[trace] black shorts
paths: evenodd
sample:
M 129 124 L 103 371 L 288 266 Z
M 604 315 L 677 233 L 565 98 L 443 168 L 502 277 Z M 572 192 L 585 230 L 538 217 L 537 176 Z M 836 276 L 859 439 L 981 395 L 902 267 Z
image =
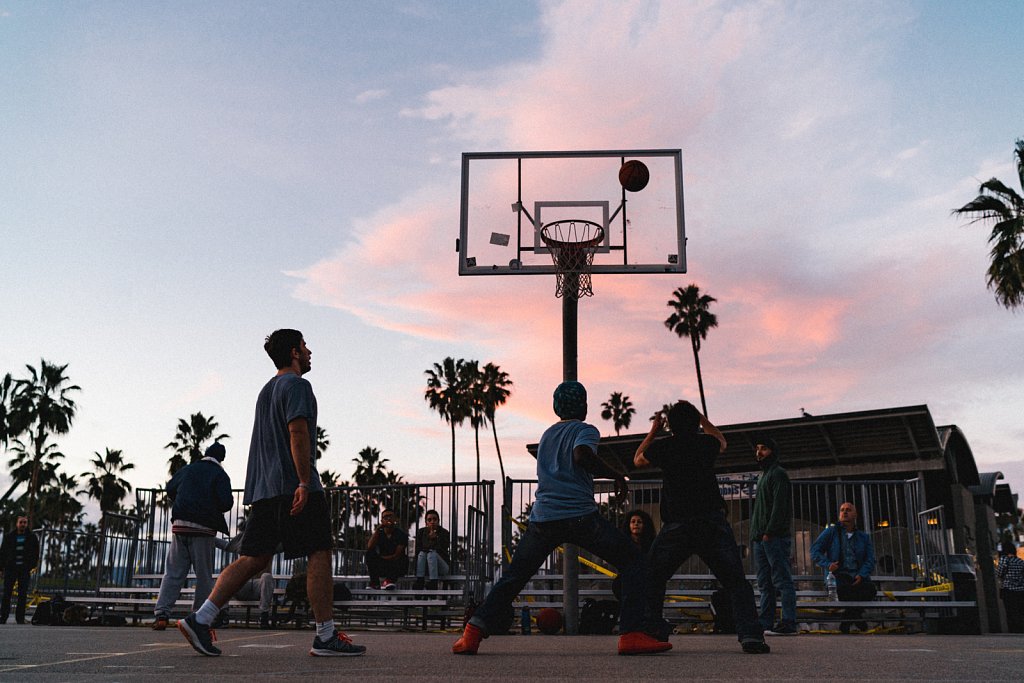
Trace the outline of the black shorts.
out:
M 293 496 L 287 495 L 258 501 L 252 504 L 241 541 L 240 556 L 263 556 L 275 554 L 279 546 L 283 546 L 285 557 L 289 559 L 307 556 L 316 551 L 333 549 L 331 522 L 324 491 L 309 492 L 306 505 L 298 516 L 290 515 Z

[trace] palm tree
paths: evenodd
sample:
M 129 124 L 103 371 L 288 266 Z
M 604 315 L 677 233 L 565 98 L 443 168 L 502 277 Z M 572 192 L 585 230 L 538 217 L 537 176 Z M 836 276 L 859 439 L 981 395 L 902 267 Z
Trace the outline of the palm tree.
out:
M 368 486 L 386 483 L 388 470 L 384 465 L 390 460 L 381 457 L 381 451 L 368 445 L 358 453 L 359 457 L 352 460 L 357 465 L 352 477 L 356 486 Z
M 219 426 L 212 415 L 208 419 L 200 412 L 190 415 L 189 420 L 179 419 L 174 439 L 166 445 L 164 449 L 173 449 L 174 453 L 168 461 L 169 465 L 169 474 L 172 476 L 183 467 L 202 458 L 203 452 L 203 445 L 208 441 L 220 441 L 231 437 L 225 433 L 214 435 Z
M 662 406 L 662 408 L 651 415 L 650 420 L 652 421 L 658 417 L 659 415 L 665 420 L 663 428 L 664 432 L 669 430 L 669 428 L 667 420 L 669 411 L 673 407 L 674 403 L 667 403 Z
M 80 492 L 98 501 L 102 513 L 114 512 L 120 509 L 121 502 L 132 490 L 131 484 L 120 476 L 135 467 L 125 459 L 121 450 L 115 450 L 107 448 L 103 455 L 95 451 L 95 457 L 89 462 L 93 467 L 92 472 L 86 472 L 81 475 L 86 478 L 86 488 Z
M 684 289 L 680 287 L 673 292 L 673 297 L 667 304 L 674 312 L 665 320 L 665 326 L 680 337 L 687 337 L 691 340 L 703 413 L 707 417 L 707 410 L 699 360 L 699 352 L 702 340 L 706 339 L 709 330 L 717 326 L 717 318 L 709 309 L 711 303 L 717 300 L 707 294 L 702 295 L 697 284 L 691 284 Z
M 323 456 L 330 444 L 329 436 L 325 429 L 318 425 L 316 429 L 316 459 L 318 460 Z
M 13 427 L 9 422 L 9 404 L 14 386 L 14 382 L 11 373 L 6 373 L 0 382 L 0 449 L 7 446 L 9 439 L 19 435 L 13 432 Z
M 467 360 L 462 366 L 460 372 L 460 383 L 463 388 L 463 395 L 470 424 L 474 431 L 474 436 L 476 460 L 476 483 L 480 482 L 480 457 L 479 434 L 480 427 L 486 425 L 486 416 L 484 410 L 484 401 L 479 364 L 477 360 Z
M 1008 309 L 1024 306 L 1024 197 L 994 177 L 980 184 L 978 196 L 962 207 L 952 211 L 952 215 L 973 217 L 970 223 L 992 221 L 993 225 L 989 238 L 991 263 L 987 271 L 987 284 L 995 293 L 997 301 Z M 1024 139 L 1017 139 L 1015 147 L 1016 163 L 1020 185 L 1024 191 Z
M 14 439 L 13 445 L 9 450 L 15 456 L 7 462 L 12 484 L 0 499 L 0 501 L 7 500 L 22 484 L 31 483 L 34 471 L 36 475 L 37 488 L 40 492 L 48 486 L 55 478 L 58 465 L 57 460 L 64 458 L 64 454 L 58 450 L 56 444 L 51 444 L 44 443 L 39 451 L 40 455 L 37 462 L 34 451 L 19 439 Z
M 431 409 L 437 411 L 441 418 L 450 424 L 452 439 L 452 483 L 456 483 L 455 444 L 455 428 L 463 423 L 470 413 L 464 385 L 465 373 L 463 367 L 466 361 L 462 359 L 456 360 L 447 356 L 442 363 L 435 363 L 432 369 L 426 370 L 427 386 L 424 397 Z
M 607 402 L 602 403 L 601 419 L 612 421 L 616 436 L 619 436 L 621 429 L 625 428 L 629 428 L 632 417 L 636 412 L 631 402 L 629 397 L 619 392 L 613 392 Z
M 10 398 L 10 410 L 7 417 L 9 429 L 16 433 L 29 432 L 32 449 L 32 473 L 30 479 L 26 514 L 32 524 L 32 512 L 38 489 L 39 470 L 46 453 L 44 449 L 48 435 L 52 434 L 63 435 L 70 430 L 77 408 L 71 394 L 82 390 L 76 385 L 72 385 L 65 373 L 68 365 L 54 365 L 41 358 L 39 369 L 27 366 L 29 378 L 15 381 L 13 393 Z
M 38 501 L 38 517 L 58 529 L 65 529 L 68 523 L 76 519 L 83 509 L 83 505 L 75 495 L 78 484 L 77 477 L 59 471 L 53 479 L 52 484 L 40 488 L 40 495 Z
M 511 394 L 511 388 L 513 383 L 509 378 L 508 373 L 502 371 L 499 366 L 488 362 L 483 368 L 478 379 L 480 386 L 480 392 L 485 419 L 491 424 L 503 484 L 504 486 L 505 475 L 499 442 L 497 437 L 495 416 L 497 408 L 505 404 Z
M 326 488 L 331 488 L 343 485 L 342 476 L 338 473 L 334 472 L 331 470 L 324 470 L 319 473 L 321 484 Z

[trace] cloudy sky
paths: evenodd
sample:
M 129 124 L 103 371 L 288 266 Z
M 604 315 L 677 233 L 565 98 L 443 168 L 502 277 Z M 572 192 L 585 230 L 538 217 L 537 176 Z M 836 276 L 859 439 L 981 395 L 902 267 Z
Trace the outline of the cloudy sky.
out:
M 614 391 L 627 392 L 639 410 L 633 431 L 645 431 L 647 416 L 670 399 L 697 396 L 690 346 L 663 328 L 671 291 L 692 282 L 715 298 L 719 324 L 704 344 L 701 358 L 711 420 L 723 424 L 927 403 L 937 423 L 961 427 L 983 472 L 1000 468 L 1024 492 L 1021 458 L 1024 316 L 1000 308 L 985 285 L 987 230 L 950 217 L 992 175 L 1016 187 L 1012 143 L 1024 134 L 1023 3 L 770 1 L 500 2 L 0 2 L 0 371 L 20 376 L 41 358 L 64 365 L 81 390 L 77 423 L 59 443 L 69 471 L 84 471 L 93 451 L 120 448 L 135 465 L 136 486 L 162 485 L 176 420 L 201 410 L 229 433 L 227 470 L 241 486 L 256 393 L 274 371 L 262 348 L 263 337 L 278 326 L 302 329 L 313 352 L 312 381 L 331 444 L 325 466 L 349 476 L 358 450 L 374 445 L 408 481 L 444 481 L 449 475 L 449 429 L 423 401 L 424 370 L 448 356 L 498 363 L 516 384 L 497 425 L 509 474 L 529 477 L 534 467 L 524 448 L 551 422 L 550 392 L 561 376 L 560 307 L 551 277 L 459 278 L 456 252 L 461 154 L 468 151 L 682 148 L 684 161 L 689 273 L 682 275 L 596 277 L 596 296 L 580 303 L 580 370 L 598 427 L 597 404 Z M 458 433 L 459 479 L 474 477 L 472 431 Z M 484 477 L 498 477 L 492 441 L 482 439 Z

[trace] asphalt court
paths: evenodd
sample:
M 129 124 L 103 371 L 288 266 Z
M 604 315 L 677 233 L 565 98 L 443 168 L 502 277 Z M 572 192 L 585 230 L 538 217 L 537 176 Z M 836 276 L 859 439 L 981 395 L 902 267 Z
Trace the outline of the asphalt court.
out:
M 368 646 L 367 655 L 353 658 L 317 658 L 307 655 L 313 635 L 311 630 L 262 631 L 254 629 L 225 629 L 218 633 L 223 656 L 209 659 L 194 652 L 174 628 L 158 634 L 145 627 L 112 628 L 16 626 L 0 625 L 0 681 L 38 681 L 235 680 L 294 678 L 329 680 L 354 676 L 362 680 L 424 681 L 437 680 L 570 680 L 574 681 L 687 679 L 836 680 L 973 680 L 996 681 L 1024 679 L 1024 635 L 964 636 L 895 635 L 807 635 L 769 639 L 774 651 L 766 656 L 742 655 L 734 636 L 674 635 L 672 652 L 648 657 L 617 657 L 615 636 L 510 636 L 487 638 L 475 657 L 457 657 L 449 653 L 456 634 L 376 632 L 349 632 L 355 642 Z

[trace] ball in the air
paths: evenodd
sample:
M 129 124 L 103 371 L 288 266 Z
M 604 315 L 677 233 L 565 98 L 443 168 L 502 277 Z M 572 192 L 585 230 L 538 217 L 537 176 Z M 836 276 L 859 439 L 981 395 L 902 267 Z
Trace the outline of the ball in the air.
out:
M 638 160 L 631 160 L 624 163 L 621 167 L 619 173 L 619 181 L 623 188 L 631 192 L 637 192 L 643 190 L 649 182 L 650 178 L 649 170 L 645 164 Z

